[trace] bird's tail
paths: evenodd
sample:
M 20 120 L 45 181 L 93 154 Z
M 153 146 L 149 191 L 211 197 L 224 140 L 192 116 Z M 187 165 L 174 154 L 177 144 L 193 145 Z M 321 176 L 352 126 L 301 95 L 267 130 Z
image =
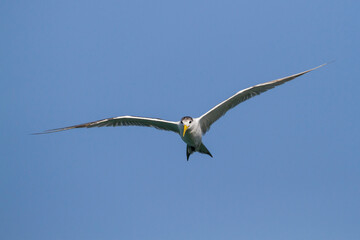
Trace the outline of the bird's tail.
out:
M 191 146 L 187 145 L 186 151 L 187 159 L 188 162 L 190 156 L 194 151 L 195 153 L 195 148 Z
M 209 151 L 205 146 L 203 143 L 202 143 L 199 150 L 200 153 L 206 154 L 212 157 L 213 157 L 211 153 Z
M 187 157 L 187 161 L 188 161 L 191 154 L 195 152 L 196 152 L 195 147 L 187 145 L 186 152 Z M 209 151 L 205 146 L 206 145 L 202 144 L 201 145 L 198 151 L 198 152 L 209 155 L 209 156 L 213 157 Z

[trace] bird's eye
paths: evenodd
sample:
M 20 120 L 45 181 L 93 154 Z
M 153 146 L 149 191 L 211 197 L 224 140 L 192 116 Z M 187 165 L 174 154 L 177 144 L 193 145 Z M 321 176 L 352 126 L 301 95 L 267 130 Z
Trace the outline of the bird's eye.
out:
M 192 121 L 189 121 L 190 124 Z
M 182 124 L 183 124 L 182 120 L 181 123 Z

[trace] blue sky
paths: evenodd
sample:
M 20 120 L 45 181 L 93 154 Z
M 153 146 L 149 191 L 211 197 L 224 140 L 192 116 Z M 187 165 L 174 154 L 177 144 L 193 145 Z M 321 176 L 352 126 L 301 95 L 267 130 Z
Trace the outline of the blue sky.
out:
M 1 127 L 0 144 L 0 239 L 8 239 L 273 239 L 360 239 L 360 178 L 359 121 L 360 59 L 359 2 L 330 0 L 294 1 L 26 1 L 5 1 L 0 2 L 0 95 Z M 196 153 L 186 162 L 185 143 L 173 133 L 137 127 L 82 129 L 40 136 L 28 135 L 34 132 L 122 115 L 157 117 L 176 121 L 186 115 L 196 117 L 243 88 L 306 70 L 332 60 L 337 60 L 331 64 L 243 103 L 215 123 L 203 139 L 214 158 Z

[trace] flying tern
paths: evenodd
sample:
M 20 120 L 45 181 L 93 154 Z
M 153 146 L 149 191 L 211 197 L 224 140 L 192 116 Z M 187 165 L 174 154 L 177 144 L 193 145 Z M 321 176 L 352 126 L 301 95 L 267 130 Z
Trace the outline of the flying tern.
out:
M 238 105 L 238 104 L 247 100 L 268 90 L 285 83 L 325 65 L 326 63 L 319 66 L 303 72 L 282 78 L 260 84 L 247 88 L 236 93 L 232 96 L 211 109 L 198 118 L 193 118 L 189 116 L 182 117 L 180 121 L 169 121 L 156 118 L 152 118 L 132 116 L 120 116 L 86 123 L 72 126 L 48 130 L 40 133 L 34 133 L 37 134 L 46 134 L 78 128 L 108 127 L 110 126 L 114 127 L 119 126 L 140 126 L 153 127 L 157 129 L 171 131 L 179 134 L 182 140 L 187 144 L 186 151 L 187 160 L 189 160 L 190 155 L 195 152 L 206 154 L 212 157 L 212 155 L 202 142 L 203 135 L 209 130 L 211 125 L 221 117 L 229 110 Z

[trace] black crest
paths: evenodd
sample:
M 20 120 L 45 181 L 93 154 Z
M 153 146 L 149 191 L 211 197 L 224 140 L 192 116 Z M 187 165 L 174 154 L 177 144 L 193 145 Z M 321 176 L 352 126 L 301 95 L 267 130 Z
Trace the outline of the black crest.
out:
M 186 120 L 191 120 L 192 122 L 193 118 L 189 116 L 185 116 L 183 117 L 182 117 L 181 121 Z

